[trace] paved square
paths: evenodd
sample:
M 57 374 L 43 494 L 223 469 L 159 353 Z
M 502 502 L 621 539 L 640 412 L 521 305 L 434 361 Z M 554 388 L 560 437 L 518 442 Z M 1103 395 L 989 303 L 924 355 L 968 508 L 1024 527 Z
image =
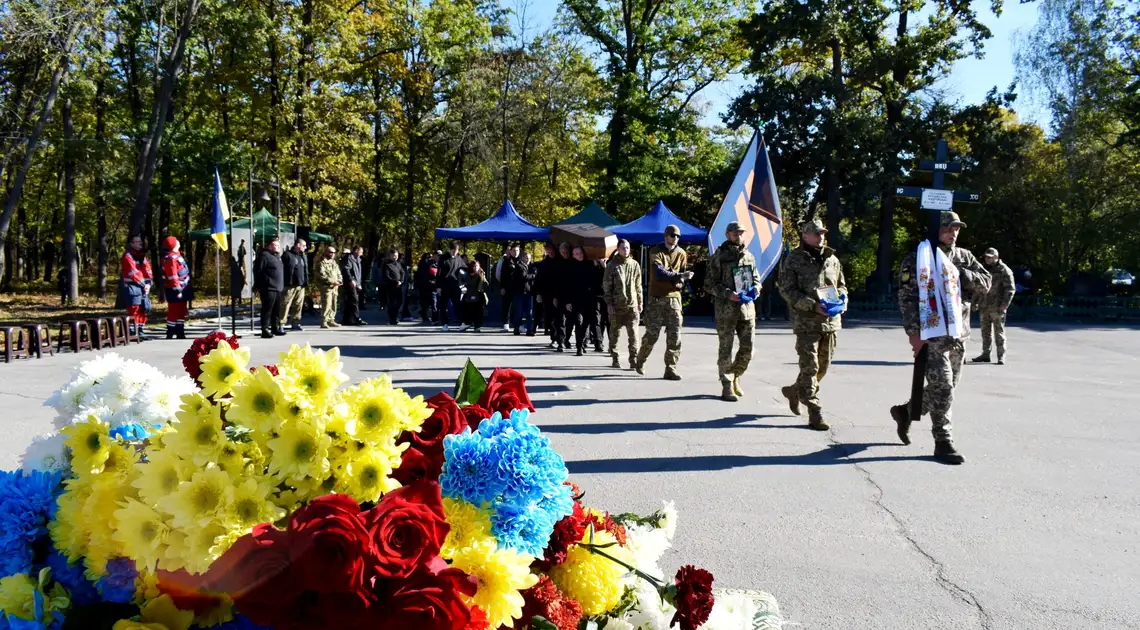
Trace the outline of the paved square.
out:
M 497 364 L 527 373 L 538 412 L 534 419 L 550 435 L 591 504 L 617 511 L 653 509 L 661 498 L 676 500 L 681 516 L 676 547 L 665 563 L 693 562 L 711 569 L 721 586 L 764 589 L 778 597 L 786 619 L 806 629 L 1033 628 L 1140 628 L 1140 332 L 1122 328 L 1010 329 L 1010 366 L 966 366 L 954 409 L 955 438 L 968 463 L 955 469 L 932 462 L 928 418 L 912 427 L 912 446 L 899 445 L 886 409 L 907 397 L 910 375 L 909 346 L 897 325 L 852 322 L 840 333 L 836 363 L 824 382 L 821 396 L 831 432 L 807 431 L 805 417 L 792 417 L 777 390 L 795 378 L 793 338 L 783 324 L 758 328 L 755 358 L 744 382 L 746 396 L 736 404 L 720 402 L 715 370 L 715 336 L 708 321 L 692 321 L 683 338 L 682 383 L 661 381 L 663 347 L 654 350 L 646 377 L 610 369 L 608 355 L 554 354 L 538 339 L 500 333 L 445 333 L 418 327 L 311 330 L 272 340 L 246 338 L 257 364 L 271 363 L 288 342 L 340 347 L 352 381 L 384 371 L 409 391 L 430 395 L 451 385 L 469 355 L 486 373 Z M 53 411 L 40 405 L 89 354 L 0 365 L 0 467 L 12 468 L 32 435 L 48 430 Z M 176 374 L 187 342 L 153 341 L 122 352 Z

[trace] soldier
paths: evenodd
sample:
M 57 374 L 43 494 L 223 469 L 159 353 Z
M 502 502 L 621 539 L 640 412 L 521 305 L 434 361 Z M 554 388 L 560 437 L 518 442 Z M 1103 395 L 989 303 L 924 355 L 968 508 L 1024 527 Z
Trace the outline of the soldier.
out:
M 628 338 L 630 368 L 634 369 L 636 365 L 638 345 L 637 338 L 637 325 L 643 306 L 642 277 L 639 263 L 630 257 L 630 242 L 622 238 L 618 243 L 616 254 L 607 262 L 603 278 L 603 294 L 610 322 L 609 351 L 612 358 L 612 367 L 621 369 L 617 347 L 618 338 L 624 328 Z
M 662 327 L 666 328 L 665 372 L 664 379 L 678 381 L 682 379 L 676 369 L 681 349 L 680 333 L 683 321 L 681 292 L 685 281 L 692 278 L 693 273 L 687 270 L 687 253 L 679 246 L 680 230 L 677 225 L 668 225 L 664 232 L 664 243 L 654 248 L 650 255 L 649 299 L 646 308 L 646 330 L 642 338 L 635 368 L 638 374 L 644 374 L 644 365 L 658 338 Z
M 320 291 L 321 311 L 321 328 L 337 328 L 341 326 L 335 320 L 338 299 L 338 293 L 343 283 L 342 271 L 336 259 L 336 247 L 329 246 L 326 250 L 324 259 L 319 262 L 316 285 Z
M 919 276 L 933 272 L 931 268 L 920 269 L 915 251 L 909 254 L 900 267 L 898 296 L 904 328 L 916 355 L 923 346 L 927 346 L 926 384 L 922 402 L 922 413 L 930 413 L 935 442 L 934 457 L 944 463 L 956 465 L 965 462 L 953 445 L 951 427 L 951 408 L 964 357 L 964 341 L 969 338 L 970 301 L 988 292 L 991 282 L 990 275 L 970 251 L 955 246 L 958 233 L 965 225 L 954 212 L 941 212 L 940 251 L 946 256 L 958 275 L 960 293 L 943 300 L 948 304 L 961 303 L 956 323 L 957 333 L 922 339 L 923 326 L 939 325 L 940 317 L 930 312 L 926 318 L 920 317 Z M 908 433 L 911 421 L 908 412 L 909 402 L 891 407 L 890 413 L 897 425 L 897 434 L 905 445 L 910 443 Z M 942 284 L 931 281 L 929 290 L 936 291 Z M 936 261 L 939 253 L 932 252 Z M 946 322 L 948 333 L 951 322 Z
M 818 219 L 801 224 L 801 245 L 786 257 L 781 266 L 779 282 L 781 294 L 789 306 L 796 342 L 795 346 L 799 359 L 799 376 L 794 384 L 781 389 L 793 414 L 800 415 L 800 403 L 807 407 L 809 415 L 809 427 L 822 432 L 830 427 L 823 419 L 818 395 L 818 386 L 830 366 L 836 345 L 836 333 L 841 327 L 841 314 L 829 318 L 821 301 L 821 293 L 833 287 L 842 297 L 847 294 L 843 270 L 834 250 L 823 245 L 827 230 Z
M 736 402 L 742 394 L 739 380 L 749 365 L 752 355 L 755 320 L 755 307 L 754 300 L 759 290 L 760 280 L 754 257 L 744 245 L 742 238 L 744 231 L 739 222 L 730 222 L 726 229 L 727 240 L 718 247 L 715 253 L 710 259 L 703 289 L 714 299 L 716 328 L 719 342 L 718 357 L 718 367 L 722 390 L 722 400 Z M 731 357 L 734 337 L 740 341 L 735 358 Z
M 983 351 L 981 355 L 973 359 L 972 362 L 991 362 L 990 353 L 992 341 L 996 341 L 997 357 L 997 365 L 1004 365 L 1006 352 L 1005 321 L 1008 308 L 1015 294 L 1015 283 L 1012 271 L 1000 258 L 998 251 L 991 247 L 984 254 L 985 267 L 992 277 L 990 290 L 979 301 L 979 307 L 981 322 Z

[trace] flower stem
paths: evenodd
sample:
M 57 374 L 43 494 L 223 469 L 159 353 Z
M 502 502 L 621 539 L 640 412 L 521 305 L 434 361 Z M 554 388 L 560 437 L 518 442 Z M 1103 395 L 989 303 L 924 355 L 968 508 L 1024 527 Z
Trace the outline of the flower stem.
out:
M 594 553 L 610 560 L 616 563 L 637 575 L 639 577 L 646 580 L 652 584 L 659 590 L 663 588 L 662 583 L 652 576 L 645 573 L 621 560 L 610 555 L 601 550 L 599 546 L 589 543 L 579 543 L 580 546 Z

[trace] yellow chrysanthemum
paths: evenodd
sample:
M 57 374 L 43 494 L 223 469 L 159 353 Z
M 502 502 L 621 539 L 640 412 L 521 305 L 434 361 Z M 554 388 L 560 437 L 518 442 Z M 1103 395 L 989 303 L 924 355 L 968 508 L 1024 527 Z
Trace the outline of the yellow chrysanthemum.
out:
M 184 544 L 183 557 L 186 570 L 193 574 L 200 574 L 208 570 L 213 561 L 220 557 L 236 538 L 228 539 L 228 544 L 218 545 L 219 539 L 228 537 L 231 530 L 220 522 L 215 521 L 187 532 Z
M 394 440 L 410 424 L 405 411 L 402 397 L 406 398 L 402 391 L 393 388 L 387 375 L 364 381 L 357 385 L 346 390 L 343 394 L 344 401 L 348 408 L 347 420 L 345 430 L 350 437 L 356 440 L 372 444 Z
M 169 630 L 188 630 L 194 620 L 194 612 L 180 610 L 169 595 L 163 595 L 145 603 L 140 612 L 140 616 L 144 623 L 160 624 Z
M 471 545 L 459 551 L 453 558 L 452 566 L 460 569 L 478 580 L 478 590 L 474 596 L 464 598 L 469 605 L 476 605 L 486 612 L 491 629 L 508 624 L 522 615 L 523 597 L 520 592 L 535 585 L 539 579 L 529 571 L 534 558 L 511 549 L 498 549 L 493 541 Z
M 273 504 L 269 499 L 272 490 L 252 478 L 246 478 L 234 488 L 233 495 L 225 520 L 238 528 L 249 529 L 262 522 L 274 522 L 284 517 L 284 511 Z
M 328 450 L 332 440 L 309 422 L 301 422 L 280 427 L 277 437 L 269 440 L 268 445 L 271 452 L 269 460 L 269 472 L 281 479 L 315 479 L 322 480 L 329 475 L 331 467 L 328 458 Z
M 241 347 L 236 350 L 224 343 L 218 345 L 213 351 L 199 359 L 202 371 L 199 381 L 202 387 L 201 392 L 204 396 L 211 396 L 218 398 L 228 395 L 239 382 L 249 375 L 247 367 L 250 359 L 250 349 L 246 347 Z
M 126 503 L 128 499 L 136 498 L 136 491 L 132 485 L 133 477 L 122 474 L 102 474 L 92 483 L 90 492 L 83 504 L 78 525 L 86 534 L 86 552 L 85 556 L 86 574 L 93 581 L 106 574 L 106 562 L 113 558 L 126 555 L 122 544 L 114 538 L 118 527 L 115 512 L 120 504 Z
M 146 452 L 148 461 L 138 467 L 139 477 L 134 483 L 142 499 L 150 505 L 154 505 L 177 490 L 181 482 L 189 480 L 194 470 L 193 464 L 179 457 L 173 449 L 161 449 L 151 445 Z
M 266 368 L 257 368 L 251 376 L 243 380 L 233 388 L 231 403 L 226 415 L 227 421 L 234 422 L 253 430 L 268 431 L 279 422 L 278 406 L 283 406 L 285 401 L 282 389 L 277 379 Z
M 581 603 L 584 614 L 592 616 L 604 614 L 620 603 L 624 589 L 622 577 L 626 572 L 625 568 L 609 559 L 594 553 L 578 545 L 571 545 L 565 562 L 552 568 L 549 574 L 551 579 L 567 598 L 574 599 Z M 626 561 L 616 540 L 608 531 L 594 531 L 593 543 L 597 545 L 613 545 L 606 548 L 605 552 Z M 589 542 L 591 533 L 588 529 L 581 542 Z
M 49 523 L 48 528 L 53 545 L 73 563 L 79 560 L 85 554 L 86 536 L 80 525 L 79 520 L 83 503 L 86 498 L 87 490 L 70 487 L 57 499 L 57 509 L 55 518 Z
M 139 567 L 156 567 L 169 529 L 162 515 L 152 507 L 134 499 L 127 499 L 126 504 L 113 513 L 118 525 L 112 537 L 121 544 L 126 556 L 134 560 Z
M 35 610 L 34 595 L 37 588 L 36 584 L 28 574 L 19 573 L 9 576 L 0 578 L 0 609 L 9 615 L 27 620 L 35 620 Z
M 319 407 L 326 406 L 338 386 L 349 379 L 343 372 L 343 365 L 340 360 L 338 347 L 325 351 L 315 351 L 307 344 L 303 347 L 294 345 L 286 352 L 281 353 L 278 364 L 281 374 L 297 387 Z
M 162 594 L 159 588 L 159 581 L 157 572 L 144 566 L 138 567 L 138 575 L 135 581 L 135 595 L 134 599 L 135 603 L 141 606 L 147 602 L 161 596 Z
M 172 516 L 171 528 L 176 529 L 204 527 L 219 518 L 229 507 L 233 491 L 232 480 L 225 472 L 214 466 L 210 466 L 204 470 L 195 472 L 189 481 L 183 482 L 172 495 L 160 499 L 158 507 Z
M 323 478 L 316 478 L 294 479 L 289 482 L 295 486 L 295 493 L 302 503 L 306 503 L 318 497 L 336 492 L 343 492 L 342 485 L 340 479 L 337 475 L 330 474 Z
M 246 461 L 244 457 L 244 450 L 240 444 L 225 438 L 220 448 L 215 463 L 232 478 L 236 480 L 240 478 L 244 475 L 246 468 Z
M 110 428 L 108 423 L 101 421 L 97 415 L 90 413 L 83 422 L 73 424 L 62 429 L 61 433 L 66 437 L 65 444 L 70 449 L 72 470 L 76 475 L 101 472 L 109 455 L 109 449 L 113 441 L 109 434 Z
M 342 482 L 346 488 L 342 491 L 360 502 L 374 502 L 379 500 L 382 494 L 396 489 L 401 485 L 391 477 L 392 470 L 389 456 L 379 448 L 360 451 L 355 457 L 349 460 L 343 473 Z
M 488 510 L 480 508 L 460 499 L 445 498 L 443 502 L 445 517 L 450 528 L 440 552 L 441 557 L 451 559 L 459 552 L 468 547 L 479 544 L 495 544 L 492 532 L 491 514 Z
M 167 540 L 167 544 L 160 562 L 162 569 L 168 571 L 176 571 L 185 568 L 185 557 L 187 554 L 187 536 L 183 531 L 175 530 L 171 530 L 168 535 Z
M 172 430 L 163 436 L 162 441 L 164 448 L 193 463 L 198 467 L 217 461 L 222 445 L 226 442 L 220 408 L 214 405 L 201 407 L 195 414 L 188 411 L 178 411 L 177 419 L 172 425 Z
M 169 630 L 165 625 L 157 622 L 149 623 L 127 619 L 123 619 L 115 622 L 111 630 Z

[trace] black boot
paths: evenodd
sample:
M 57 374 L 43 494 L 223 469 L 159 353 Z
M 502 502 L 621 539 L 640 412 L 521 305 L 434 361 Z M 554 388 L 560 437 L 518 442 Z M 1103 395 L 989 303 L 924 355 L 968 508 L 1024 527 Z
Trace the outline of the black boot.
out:
M 583 356 L 584 354 L 583 348 L 579 346 L 577 349 L 576 356 Z
M 909 430 L 911 423 L 907 405 L 901 405 L 891 406 L 890 413 L 897 425 L 897 435 L 904 445 L 910 445 Z
M 971 358 L 971 363 L 988 363 L 991 361 L 990 357 L 988 353 L 984 353 L 972 359 Z
M 936 460 L 949 465 L 960 465 L 965 461 L 963 456 L 956 451 L 952 442 L 948 440 L 937 440 L 935 444 L 934 456 Z

